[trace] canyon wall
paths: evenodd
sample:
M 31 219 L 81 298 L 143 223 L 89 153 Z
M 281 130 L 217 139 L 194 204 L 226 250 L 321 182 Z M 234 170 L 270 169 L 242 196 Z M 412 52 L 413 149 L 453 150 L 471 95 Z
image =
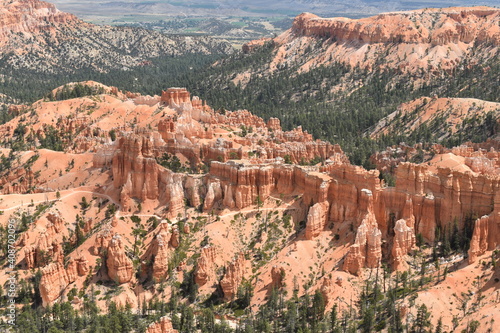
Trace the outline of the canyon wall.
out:
M 215 208 L 242 209 L 257 205 L 258 201 L 264 202 L 269 198 L 295 194 L 300 195 L 306 213 L 305 239 L 312 239 L 324 231 L 329 223 L 350 223 L 357 230 L 355 243 L 360 249 L 357 254 L 349 254 L 346 260 L 351 263 L 344 266 L 346 270 L 356 273 L 360 270 L 352 267 L 373 267 L 380 258 L 380 242 L 395 233 L 391 253 L 393 266 L 403 268 L 405 264 L 403 258 L 415 244 L 415 236 L 420 233 L 426 241 L 433 243 L 437 228 L 449 228 L 456 220 L 462 228 L 463 221 L 474 214 L 479 216 L 488 215 L 493 211 L 494 196 L 500 184 L 497 178 L 484 174 L 454 171 L 448 168 L 438 168 L 437 172 L 424 165 L 400 163 L 396 171 L 396 187 L 388 187 L 380 180 L 378 171 L 369 171 L 347 163 L 341 157 L 326 161 L 323 166 L 303 166 L 284 164 L 279 158 L 252 162 L 240 160 L 224 162 L 212 161 L 209 174 L 197 176 L 175 173 L 157 165 L 153 157 L 154 138 L 133 134 L 121 138 L 113 162 L 114 187 L 121 188 L 122 204 L 132 197 L 142 200 L 155 199 L 166 205 L 170 216 L 174 217 L 183 211 L 185 200 L 194 205 L 203 204 L 203 209 L 208 212 Z M 207 280 L 200 271 L 199 284 Z M 366 198 L 367 192 L 371 193 L 369 203 Z M 378 259 L 369 259 L 372 254 Z
M 321 18 L 313 14 L 305 13 L 296 17 L 293 23 L 292 30 L 295 34 L 306 36 L 325 37 L 345 42 L 352 41 L 367 43 L 401 43 L 443 45 L 454 43 L 488 42 L 498 46 L 500 42 L 500 29 L 496 23 L 499 19 L 500 11 L 494 8 L 482 7 L 461 8 L 434 9 L 426 9 L 408 12 L 385 13 L 372 17 L 359 19 L 337 18 Z
M 304 13 L 296 17 L 291 28 L 271 41 L 276 51 L 273 58 L 270 62 L 268 71 L 272 72 L 287 66 L 299 66 L 299 71 L 306 71 L 324 65 L 339 63 L 371 70 L 377 70 L 389 68 L 401 73 L 410 73 L 414 79 L 421 76 L 428 81 L 431 76 L 446 71 L 450 73 L 465 61 L 474 65 L 497 56 L 500 43 L 500 10 L 492 7 L 456 7 L 452 8 L 428 9 L 380 14 L 372 17 L 353 19 L 342 17 L 322 18 L 310 13 Z M 254 41 L 243 48 L 247 52 L 253 52 L 261 43 Z

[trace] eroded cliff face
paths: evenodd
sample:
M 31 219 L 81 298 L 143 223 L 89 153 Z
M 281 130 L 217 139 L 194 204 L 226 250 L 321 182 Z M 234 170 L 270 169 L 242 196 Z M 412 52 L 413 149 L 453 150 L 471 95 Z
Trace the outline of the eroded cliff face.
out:
M 406 256 L 416 244 L 415 228 L 415 218 L 413 212 L 413 203 L 411 199 L 408 195 L 402 214 L 401 219 L 397 220 L 394 227 L 394 235 L 391 253 L 392 259 L 392 267 L 396 270 L 405 270 L 409 268 L 405 260 Z
M 28 269 L 32 269 L 38 267 L 42 267 L 51 261 L 63 263 L 64 258 L 63 251 L 61 246 L 62 234 L 64 226 L 64 222 L 60 215 L 51 213 L 47 215 L 47 223 L 44 228 L 41 229 L 33 244 L 26 246 L 26 239 L 22 240 L 25 246 L 24 251 L 26 264 Z
M 165 281 L 168 277 L 169 261 L 176 247 L 178 247 L 178 230 L 170 226 L 167 222 L 163 221 L 159 225 L 151 242 L 147 249 L 146 253 L 142 257 L 142 264 L 143 262 L 142 272 L 151 277 L 156 282 Z M 145 263 L 150 263 L 149 265 Z
M 487 49 L 493 53 L 486 52 L 481 56 L 472 56 L 474 64 L 497 54 L 500 41 L 500 30 L 498 26 L 500 10 L 490 7 L 452 7 L 454 8 L 430 9 L 386 13 L 371 17 L 358 19 L 351 19 L 343 17 L 322 18 L 310 13 L 304 13 L 296 17 L 290 29 L 272 40 L 276 53 L 268 68 L 271 72 L 284 67 L 298 64 L 301 72 L 323 65 L 337 62 L 352 66 L 368 69 L 381 68 L 388 68 L 405 73 L 411 73 L 418 76 L 424 73 L 437 73 L 443 70 L 451 71 L 464 61 L 476 47 Z M 250 52 L 264 43 L 255 41 L 244 46 L 245 52 Z
M 468 8 L 457 7 L 442 9 L 427 9 L 404 12 L 387 13 L 372 17 L 355 20 L 344 18 L 321 18 L 313 14 L 307 13 L 302 14 L 295 18 L 292 28 L 293 32 L 298 35 L 332 38 L 341 41 L 359 41 L 365 43 L 398 43 L 443 45 L 453 43 L 470 43 L 476 40 L 480 42 L 490 42 L 497 46 L 500 42 L 500 31 L 494 22 L 498 20 L 500 13 L 497 9 L 485 7 L 472 7 Z
M 323 167 L 305 167 L 284 164 L 280 158 L 246 161 L 210 162 L 210 173 L 197 178 L 173 173 L 169 170 L 159 168 L 151 157 L 147 164 L 141 149 L 131 145 L 124 150 L 132 152 L 130 159 L 116 156 L 128 156 L 120 149 L 116 153 L 113 167 L 118 176 L 123 169 L 128 178 L 122 189 L 122 202 L 133 193 L 136 198 L 160 200 L 168 198 L 170 216 L 176 216 L 183 211 L 186 198 L 194 205 L 200 204 L 203 197 L 203 211 L 209 212 L 215 209 L 242 209 L 253 207 L 277 195 L 300 194 L 305 213 L 305 239 L 310 240 L 321 234 L 330 223 L 352 224 L 357 230 L 355 242 L 345 260 L 344 269 L 357 275 L 363 267 L 377 267 L 382 254 L 381 246 L 382 240 L 389 240 L 391 261 L 394 269 L 405 269 L 405 257 L 415 245 L 415 236 L 420 233 L 427 242 L 434 242 L 436 228 L 446 229 L 454 220 L 463 221 L 464 217 L 473 213 L 484 215 L 490 214 L 494 194 L 499 185 L 498 180 L 486 174 L 462 172 L 448 168 L 432 168 L 428 166 L 400 162 L 396 172 L 396 187 L 388 188 L 380 181 L 378 171 L 368 171 L 345 162 L 343 155 L 335 150 Z M 200 261 L 198 282 L 201 286 L 208 280 L 204 260 Z M 147 148 L 152 139 L 138 139 L 139 133 L 121 139 L 142 146 L 141 140 L 145 140 Z M 124 182 L 124 177 L 119 176 L 115 179 L 116 185 Z M 122 164 L 132 165 L 139 162 L 139 167 L 121 167 Z M 146 156 L 155 156 L 146 149 Z M 142 172 L 137 177 L 136 170 Z M 132 162 L 121 162 L 127 159 Z M 390 225 L 391 217 L 394 224 Z
M 31 35 L 36 34 L 42 31 L 49 34 L 53 33 L 56 25 L 75 23 L 79 20 L 73 15 L 61 12 L 56 9 L 54 5 L 43 1 L 33 0 L 12 1 L 6 0 L 1 0 L 0 5 L 2 9 L 0 12 L 0 47 L 7 43 L 10 38 L 16 38 L 15 35 L 19 33 Z
M 225 42 L 218 42 L 208 37 L 200 37 L 168 36 L 162 33 L 143 29 L 92 25 L 83 21 L 70 14 L 64 13 L 56 9 L 54 5 L 46 2 L 35 0 L 21 0 L 17 1 L 4 0 L 0 1 L 0 49 L 2 53 L 1 58 L 13 69 L 20 69 L 40 73 L 45 72 L 62 74 L 73 73 L 79 69 L 85 68 L 103 72 L 153 64 L 147 59 L 167 55 L 173 55 L 177 56 L 189 53 L 220 54 L 230 54 L 234 51 L 230 44 Z
M 114 186 L 118 188 L 122 187 L 122 196 L 126 196 L 136 197 L 142 200 L 158 198 L 158 179 L 159 169 L 152 151 L 153 147 L 153 140 L 152 136 L 131 134 L 127 136 L 120 138 L 118 142 L 117 150 L 113 159 L 113 176 Z M 122 201 L 127 199 L 124 197 Z
M 427 240 L 434 241 L 434 232 L 437 226 L 445 227 L 456 219 L 461 220 L 469 214 L 474 213 L 480 216 L 490 214 L 493 209 L 492 204 L 499 186 L 499 179 L 490 175 L 453 171 L 448 168 L 438 168 L 437 172 L 431 172 L 427 166 L 402 163 L 397 170 L 396 190 L 408 193 L 412 199 L 417 233 L 421 233 Z
M 298 182 L 301 187 L 314 187 L 319 178 L 298 167 L 287 166 L 283 164 L 284 157 L 295 163 L 318 159 L 329 160 L 334 163 L 348 162 L 347 158 L 338 145 L 333 145 L 319 140 L 313 141 L 311 135 L 299 128 L 286 132 L 282 130 L 278 119 L 273 118 L 267 123 L 245 110 L 220 114 L 215 112 L 195 97 L 191 98 L 185 89 L 176 88 L 165 91 L 162 96 L 162 103 L 175 111 L 164 119 L 157 120 L 158 132 L 154 131 L 137 130 L 124 133 L 113 146 L 104 146 L 98 151 L 94 160 L 94 166 L 108 166 L 109 154 L 114 154 L 111 164 L 114 188 L 120 189 L 121 201 L 124 210 L 134 210 L 137 205 L 134 200 L 145 201 L 150 200 L 157 201 L 168 207 L 169 217 L 175 217 L 183 211 L 186 201 L 192 206 L 203 205 L 204 211 L 211 211 L 215 206 L 241 209 L 255 204 L 257 197 L 264 201 L 277 189 L 287 194 L 291 193 L 293 184 Z M 156 160 L 165 154 L 179 155 L 187 168 L 198 168 L 201 162 L 210 165 L 210 173 L 206 175 L 197 175 L 173 172 L 156 164 Z M 252 129 L 239 138 L 233 138 L 227 127 L 243 132 L 242 128 Z M 312 194 L 312 201 L 323 200 L 315 197 L 319 194 Z M 215 138 L 215 132 L 221 133 Z
M 495 207 L 489 215 L 485 215 L 479 218 L 475 221 L 473 235 L 470 243 L 469 256 L 469 263 L 474 263 L 477 259 L 477 257 L 482 255 L 487 251 L 491 251 L 497 249 L 500 244 L 500 192 L 496 192 L 493 206 Z
M 197 262 L 196 267 L 194 274 L 194 281 L 200 288 L 207 284 L 212 285 L 217 281 L 217 277 L 216 273 L 221 264 L 220 256 L 217 249 L 213 246 L 210 246 L 202 248 L 200 257 Z
M 244 110 L 220 114 L 182 89 L 174 89 L 163 95 L 149 98 L 123 93 L 101 94 L 87 119 L 59 122 L 84 136 L 100 126 L 99 138 L 115 132 L 115 137 L 77 154 L 46 151 L 28 152 L 19 157 L 20 165 L 39 154 L 31 166 L 32 175 L 39 173 L 37 189 L 51 188 L 45 192 L 2 196 L 0 219 L 6 223 L 8 218 L 21 220 L 21 212 L 39 212 L 15 245 L 20 248 L 17 266 L 28 275 L 40 267 L 42 274 L 40 289 L 44 306 L 63 300 L 73 288 L 89 293 L 92 285 L 104 293 L 117 284 L 123 292 L 112 299 L 121 305 L 130 304 L 135 310 L 156 297 L 168 298 L 172 290 L 158 287 L 173 281 L 196 283 L 199 300 L 221 291 L 226 302 L 236 300 L 240 286 L 255 287 L 251 307 L 261 305 L 274 287 L 292 294 L 296 286 L 299 295 L 320 290 L 330 308 L 342 298 L 357 297 L 356 288 L 371 268 L 376 270 L 383 261 L 396 270 L 415 269 L 411 254 L 418 234 L 429 244 L 435 242 L 436 229 L 448 228 L 456 219 L 461 230 L 464 218 L 477 214 L 469 255 L 469 263 L 500 245 L 498 225 L 499 200 L 498 152 L 493 144 L 446 149 L 434 145 L 435 158 L 421 165 L 398 160 L 394 165 L 395 187 L 386 186 L 378 170 L 368 170 L 352 165 L 339 147 L 322 141 L 312 141 L 312 137 L 300 128 L 284 132 L 278 120 L 273 118 L 266 122 Z M 76 99 L 66 104 L 40 101 L 33 107 L 41 122 L 54 122 L 91 102 Z M 14 186 L 18 179 L 10 170 L 3 183 L 9 191 L 24 190 Z M 170 329 L 168 318 L 150 326 L 151 331 Z M 113 108 L 120 110 L 116 121 L 106 127 L 103 120 L 111 115 Z M 18 118 L 0 127 L 10 134 L 19 122 Z M 393 153 L 396 149 L 380 155 L 380 162 Z M 43 130 L 43 126 L 33 125 L 29 132 Z M 104 283 L 87 285 L 85 281 L 100 281 Z M 311 278 L 316 270 L 326 273 Z M 310 282 L 311 289 L 301 288 Z
M 73 261 L 66 269 L 63 264 L 58 262 L 59 263 L 51 263 L 42 269 L 42 277 L 40 283 L 40 293 L 44 306 L 50 305 L 61 296 L 62 292 L 67 288 L 69 284 L 75 281 L 77 274 L 77 269 L 75 264 Z

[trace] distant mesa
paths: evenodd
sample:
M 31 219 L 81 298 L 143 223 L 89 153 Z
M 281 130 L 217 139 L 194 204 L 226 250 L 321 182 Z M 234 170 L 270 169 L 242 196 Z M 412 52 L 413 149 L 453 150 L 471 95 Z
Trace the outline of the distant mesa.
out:
M 330 18 L 323 18 L 310 13 L 303 13 L 296 17 L 291 28 L 272 40 L 277 51 L 270 67 L 271 72 L 287 65 L 299 65 L 299 71 L 307 71 L 312 68 L 337 62 L 367 69 L 383 69 L 388 68 L 403 72 L 420 74 L 420 72 L 436 74 L 443 70 L 450 72 L 475 51 L 476 56 L 473 63 L 480 62 L 493 57 L 497 54 L 500 43 L 500 9 L 488 7 L 454 7 L 439 9 L 426 9 L 410 11 L 386 13 L 371 17 L 358 19 L 351 19 L 342 17 Z M 256 40 L 243 45 L 243 51 L 249 53 L 265 44 L 266 40 Z
M 426 9 L 413 11 L 386 13 L 372 17 L 359 19 L 337 18 L 322 18 L 310 13 L 304 13 L 296 17 L 291 28 L 292 32 L 299 36 L 310 36 L 328 38 L 343 42 L 382 43 L 403 43 L 440 45 L 464 43 L 468 44 L 475 41 L 489 43 L 497 46 L 500 42 L 500 28 L 497 24 L 500 16 L 500 9 L 485 7 L 453 7 L 440 9 Z

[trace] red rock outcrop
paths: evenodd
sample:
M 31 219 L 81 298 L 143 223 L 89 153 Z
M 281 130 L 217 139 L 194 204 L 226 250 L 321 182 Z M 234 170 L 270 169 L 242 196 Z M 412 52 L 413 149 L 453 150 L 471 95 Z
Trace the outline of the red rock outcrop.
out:
M 366 213 L 357 230 L 355 242 L 349 249 L 349 251 L 344 261 L 343 269 L 353 274 L 358 274 L 363 267 L 376 268 L 380 263 L 382 256 L 381 243 L 382 245 L 382 234 L 378 227 L 376 219 L 373 210 L 373 196 L 371 191 L 367 190 L 362 191 L 365 200 L 368 201 L 368 205 Z
M 212 246 L 210 247 L 204 247 L 201 251 L 200 257 L 197 262 L 196 267 L 194 279 L 196 284 L 201 287 L 208 283 L 209 284 L 213 284 L 217 279 L 216 273 L 218 266 L 218 262 L 219 262 L 216 248 Z
M 283 279 L 285 275 L 286 272 L 283 266 L 274 265 L 271 270 L 271 285 L 270 283 L 271 288 L 279 288 L 283 287 Z
M 161 222 L 157 228 L 158 230 L 142 259 L 143 262 L 152 261 L 151 274 L 154 281 L 162 281 L 168 277 L 168 268 L 169 259 L 174 248 L 171 243 L 172 241 L 173 233 L 169 231 L 170 227 L 167 222 Z M 148 269 L 143 267 L 143 271 Z
M 267 126 L 270 130 L 275 131 L 282 131 L 282 130 L 279 118 L 272 117 L 268 120 L 267 125 Z
M 170 244 L 173 248 L 177 248 L 180 244 L 181 239 L 180 238 L 180 232 L 177 226 L 174 226 L 172 229 L 172 235 L 170 239 Z
M 492 210 L 491 204 L 494 200 L 495 194 L 500 185 L 500 180 L 491 176 L 466 172 L 452 171 L 447 168 L 438 168 L 437 173 L 432 172 L 427 166 L 408 163 L 401 163 L 397 169 L 396 174 L 396 191 L 408 193 L 411 197 L 414 206 L 420 209 L 414 209 L 416 233 L 422 233 L 425 239 L 433 241 L 436 226 L 444 227 L 453 222 L 455 218 L 460 220 L 473 212 L 481 216 L 490 214 Z
M 414 230 L 415 220 L 413 213 L 413 205 L 412 201 L 408 196 L 402 215 L 401 219 L 396 221 L 394 228 L 394 236 L 391 254 L 393 262 L 392 265 L 394 270 L 404 270 L 408 268 L 405 260 L 405 257 L 416 244 L 416 239 Z
M 74 262 L 70 262 L 67 269 L 65 269 L 62 263 L 56 262 L 58 263 L 52 263 L 42 269 L 42 277 L 40 283 L 40 292 L 44 306 L 50 305 L 61 296 L 62 292 L 66 289 L 69 284 L 75 281 L 77 274 L 77 269 Z
M 473 235 L 470 243 L 469 256 L 469 263 L 474 263 L 476 259 L 487 251 L 491 251 L 497 249 L 500 244 L 500 191 L 497 191 L 495 195 L 493 212 L 487 216 L 483 216 L 475 221 Z
M 132 260 L 126 255 L 123 242 L 120 235 L 115 235 L 111 240 L 108 249 L 108 257 L 106 263 L 108 271 L 109 278 L 119 284 L 130 282 L 134 276 L 134 270 Z
M 90 270 L 89 265 L 89 261 L 83 256 L 82 256 L 78 258 L 77 257 L 76 262 L 77 272 L 79 276 L 86 276 L 87 274 Z
M 490 42 L 496 45 L 500 44 L 500 29 L 492 22 L 498 22 L 500 11 L 494 8 L 482 7 L 461 8 L 434 9 L 428 9 L 406 12 L 381 14 L 377 16 L 355 20 L 343 18 L 329 19 L 324 19 L 309 13 L 300 14 L 293 22 L 292 31 L 300 35 L 330 38 L 341 41 L 358 41 L 366 43 L 402 43 L 442 45 L 453 43 L 470 43 L 475 40 L 482 42 Z M 428 17 L 434 17 L 434 20 L 429 20 Z
M 113 180 L 115 188 L 122 188 L 122 199 L 126 196 L 139 198 L 142 200 L 158 198 L 158 166 L 153 154 L 153 147 L 154 143 L 152 137 L 147 135 L 131 134 L 125 137 L 121 137 L 118 142 L 118 148 L 113 158 Z
M 102 255 L 108 248 L 111 240 L 113 236 L 110 226 L 111 225 L 106 225 L 100 233 L 96 236 L 94 244 L 91 249 L 91 253 L 96 256 Z
M 500 29 L 498 25 L 500 14 L 499 9 L 488 7 L 453 8 L 431 9 L 386 13 L 371 17 L 358 19 L 350 19 L 342 17 L 332 18 L 321 18 L 311 13 L 304 13 L 296 17 L 291 28 L 273 40 L 277 52 L 269 67 L 270 71 L 292 64 L 302 63 L 300 70 L 306 71 L 318 66 L 338 62 L 353 66 L 367 68 L 391 68 L 398 71 L 429 75 L 446 70 L 450 72 L 455 68 L 477 47 L 487 49 L 492 45 L 495 49 L 500 43 Z M 495 57 L 498 51 L 496 49 L 491 53 L 485 52 L 487 58 Z M 306 52 L 312 48 L 315 52 Z M 481 56 L 476 59 L 481 62 Z
M 468 252 L 469 256 L 468 260 L 470 264 L 474 263 L 476 261 L 477 257 L 482 255 L 488 250 L 489 246 L 488 242 L 489 230 L 488 231 L 490 216 L 483 216 L 475 221 L 474 229 L 472 238 L 470 244 L 470 248 Z
M 328 213 L 329 203 L 325 201 L 326 202 L 317 203 L 312 206 L 309 210 L 307 217 L 305 232 L 305 237 L 308 241 L 319 235 L 320 232 L 324 230 L 325 226 L 326 226 Z
M 157 322 L 153 323 L 149 325 L 146 331 L 146 333 L 178 333 L 178 330 L 173 329 L 172 323 L 169 317 L 163 317 Z
M 264 163 L 257 165 L 244 162 L 236 162 L 230 161 L 226 163 L 212 162 L 210 173 L 210 184 L 207 195 L 209 200 L 210 205 L 205 205 L 207 209 L 212 206 L 215 199 L 222 191 L 222 201 L 224 206 L 231 208 L 235 207 L 239 209 L 250 206 L 255 205 L 257 197 L 263 202 L 275 191 L 284 194 L 290 194 L 294 190 L 304 194 L 303 201 L 308 205 L 313 205 L 319 202 L 323 202 L 327 200 L 330 177 L 322 173 L 316 172 L 309 172 L 305 167 L 285 165 L 280 163 Z M 326 209 L 328 204 L 322 207 Z
M 54 31 L 54 25 L 70 23 L 78 20 L 75 16 L 58 11 L 54 5 L 46 2 L 35 0 L 9 1 L 4 0 L 1 2 L 2 10 L 0 13 L 0 48 L 14 35 L 19 33 L 34 34 L 44 31 L 49 32 Z
M 191 104 L 191 102 L 190 93 L 184 88 L 170 88 L 165 91 L 162 92 L 161 98 L 161 102 L 162 102 L 169 106 L 179 106 L 185 103 L 187 103 Z
M 246 261 L 244 254 L 240 253 L 236 259 L 236 260 L 229 264 L 223 279 L 219 282 L 224 295 L 224 299 L 227 301 L 233 300 L 237 294 L 238 288 L 245 277 L 248 273 L 251 264 L 247 259 Z
M 156 252 L 154 251 L 155 255 L 153 265 L 153 277 L 156 281 L 160 281 L 166 278 L 168 271 L 168 263 L 170 251 L 169 250 L 169 246 L 171 235 L 168 231 L 168 225 L 165 221 L 160 224 L 160 230 L 155 239 Z
M 321 289 L 320 290 L 322 294 L 325 301 L 325 305 L 328 306 L 328 305 L 332 300 L 331 294 L 333 290 L 335 287 L 334 285 L 332 276 L 330 275 L 331 276 L 324 277 L 321 285 Z
M 408 268 L 404 258 L 406 255 L 412 248 L 415 244 L 415 235 L 413 229 L 408 226 L 406 220 L 402 219 L 397 221 L 394 229 L 395 235 L 394 237 L 392 250 L 393 266 L 394 270 L 404 270 Z
M 61 242 L 62 242 L 62 233 L 64 225 L 64 221 L 59 214 L 50 213 L 46 215 L 48 221 L 46 225 L 42 230 L 36 239 L 34 244 L 24 247 L 24 251 L 26 263 L 28 269 L 44 266 L 51 262 L 58 262 L 62 263 L 64 258 Z
M 208 186 L 208 189 L 205 198 L 203 208 L 204 211 L 211 211 L 215 203 L 220 201 L 223 195 L 221 185 L 219 180 L 215 178 L 209 178 L 207 188 Z
M 262 38 L 260 39 L 251 41 L 246 43 L 242 45 L 242 52 L 246 54 L 251 53 L 257 49 L 263 46 L 267 43 L 272 42 L 272 39 L 270 38 Z

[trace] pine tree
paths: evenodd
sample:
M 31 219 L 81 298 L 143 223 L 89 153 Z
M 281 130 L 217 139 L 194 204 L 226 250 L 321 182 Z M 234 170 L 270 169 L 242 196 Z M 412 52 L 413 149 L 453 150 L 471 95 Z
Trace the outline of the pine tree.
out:
M 438 321 L 436 326 L 435 333 L 441 333 L 443 332 L 442 317 L 440 317 Z
M 427 308 L 426 304 L 422 304 L 418 309 L 416 318 L 413 324 L 411 332 L 416 333 L 423 333 L 427 332 L 427 328 L 430 327 L 431 323 L 429 317 L 430 319 L 430 313 Z

